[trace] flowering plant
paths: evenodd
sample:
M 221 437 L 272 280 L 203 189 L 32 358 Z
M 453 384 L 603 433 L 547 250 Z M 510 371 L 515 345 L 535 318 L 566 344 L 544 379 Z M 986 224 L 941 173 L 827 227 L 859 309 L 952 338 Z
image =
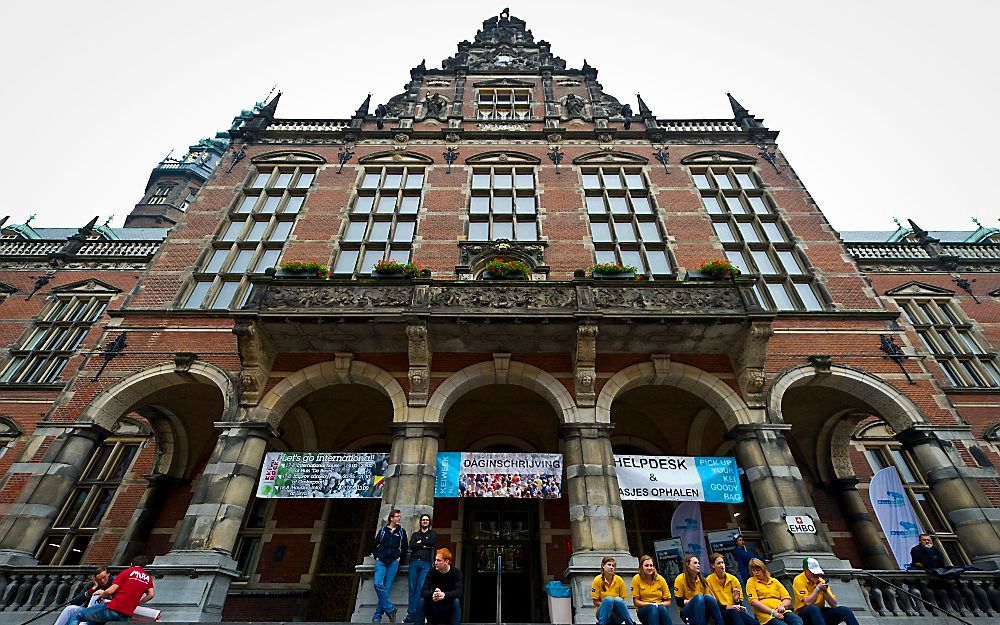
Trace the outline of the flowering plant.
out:
M 530 269 L 524 262 L 516 260 L 507 260 L 495 258 L 486 263 L 485 270 L 494 276 L 505 276 L 517 274 L 526 275 L 529 273 Z
M 326 278 L 329 273 L 327 267 L 315 261 L 289 261 L 280 263 L 279 268 L 287 272 L 306 273 L 313 273 L 321 278 Z
M 421 275 L 423 267 L 413 262 L 401 263 L 395 260 L 381 260 L 376 263 L 373 269 L 375 273 L 384 274 L 401 273 L 406 277 L 412 278 Z
M 701 264 L 697 269 L 698 271 L 717 278 L 735 278 L 741 274 L 741 270 L 728 260 L 720 259 L 715 259 Z
M 634 273 L 637 271 L 636 267 L 609 263 L 597 263 L 590 268 L 590 273 L 617 274 Z

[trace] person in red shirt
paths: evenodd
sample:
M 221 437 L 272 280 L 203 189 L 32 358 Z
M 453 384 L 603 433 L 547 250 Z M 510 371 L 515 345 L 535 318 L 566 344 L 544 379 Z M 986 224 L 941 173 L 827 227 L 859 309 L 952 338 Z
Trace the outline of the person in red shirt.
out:
M 138 606 L 150 601 L 154 596 L 152 577 L 141 568 L 148 563 L 144 556 L 136 556 L 129 567 L 116 576 L 112 584 L 104 593 L 104 597 L 110 597 L 110 601 L 92 606 L 70 616 L 67 625 L 78 625 L 82 622 L 99 623 L 128 620 Z

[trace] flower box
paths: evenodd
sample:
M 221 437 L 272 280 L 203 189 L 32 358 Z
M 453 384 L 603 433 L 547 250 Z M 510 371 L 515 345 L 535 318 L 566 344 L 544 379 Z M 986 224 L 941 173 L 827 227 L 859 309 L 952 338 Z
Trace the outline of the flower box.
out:
M 705 262 L 698 266 L 696 270 L 688 273 L 689 278 L 693 279 L 724 280 L 733 280 L 741 274 L 740 269 L 726 259 L 717 259 Z
M 401 280 L 407 277 L 401 269 L 397 271 L 391 271 L 383 272 L 373 271 L 371 274 L 372 277 L 376 279 L 394 279 Z
M 507 260 L 496 258 L 487 262 L 482 275 L 483 279 L 492 280 L 524 280 L 530 271 L 528 265 L 521 261 L 515 260 Z
M 420 266 L 414 262 L 402 263 L 392 260 L 383 260 L 376 263 L 371 274 L 373 278 L 380 279 L 410 279 L 424 275 L 425 270 Z
M 311 279 L 325 279 L 328 275 L 328 271 L 325 266 L 314 261 L 300 262 L 301 261 L 282 262 L 275 273 L 275 277 L 286 278 Z
M 620 272 L 616 272 L 612 273 L 610 272 L 592 271 L 592 277 L 596 280 L 634 280 L 636 276 L 636 271 Z
M 527 279 L 526 275 L 521 273 L 501 274 L 493 274 L 487 271 L 482 274 L 482 278 L 485 280 L 499 280 L 512 281 L 525 280 Z

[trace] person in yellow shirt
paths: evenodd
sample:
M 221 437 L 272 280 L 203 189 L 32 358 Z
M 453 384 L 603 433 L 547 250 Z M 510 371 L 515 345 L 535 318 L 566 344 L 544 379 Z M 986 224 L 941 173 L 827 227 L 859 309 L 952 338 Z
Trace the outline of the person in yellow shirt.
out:
M 857 619 L 849 608 L 838 605 L 837 597 L 830 589 L 826 580 L 821 577 L 824 573 L 816 558 L 803 558 L 803 572 L 793 579 L 794 610 L 802 619 L 806 625 L 837 625 L 841 623 L 848 625 L 858 625 Z
M 635 625 L 629 613 L 625 600 L 627 596 L 624 582 L 621 577 L 615 574 L 616 568 L 616 560 L 610 556 L 605 556 L 602 560 L 602 572 L 592 581 L 592 596 L 598 625 Z
M 666 580 L 657 572 L 653 558 L 649 555 L 642 555 L 639 560 L 639 572 L 632 578 L 631 592 L 639 621 L 644 625 L 673 625 L 668 608 L 671 604 L 670 593 Z
M 754 618 L 747 613 L 746 608 L 742 605 L 743 593 L 739 580 L 734 576 L 726 572 L 726 564 L 724 556 L 718 553 L 713 553 L 708 557 L 713 571 L 707 577 L 705 582 L 709 592 L 718 602 L 723 619 L 727 625 L 756 625 Z
M 791 625 L 803 625 L 801 618 L 790 610 L 792 603 L 791 598 L 784 586 L 776 579 L 772 577 L 768 569 L 760 559 L 754 558 L 749 562 L 749 568 L 752 576 L 747 582 L 747 597 L 755 611 L 755 615 L 759 623 L 764 624 L 776 619 L 778 623 L 782 622 Z
M 701 566 L 698 557 L 693 555 L 687 555 L 683 562 L 682 572 L 676 577 L 674 584 L 674 596 L 677 602 L 681 618 L 690 625 L 707 625 L 707 617 L 711 617 L 717 625 L 725 625 L 717 601 L 708 591 L 705 585 L 705 581 L 701 574 Z

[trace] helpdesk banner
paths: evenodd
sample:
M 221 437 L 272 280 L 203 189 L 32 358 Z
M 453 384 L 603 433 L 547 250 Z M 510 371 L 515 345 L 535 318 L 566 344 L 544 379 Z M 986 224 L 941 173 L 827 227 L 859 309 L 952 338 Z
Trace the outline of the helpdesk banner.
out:
M 702 501 L 712 503 L 742 503 L 743 497 L 737 466 L 734 457 L 695 457 L 614 455 L 621 500 L 653 500 Z
M 389 453 L 336 453 L 314 452 L 274 452 L 266 454 L 256 496 L 262 498 L 381 498 L 384 476 L 389 463 Z
M 535 498 L 554 499 L 561 497 L 562 465 L 562 454 L 446 452 L 439 452 L 437 459 L 437 473 L 435 483 L 435 498 L 458 497 Z

